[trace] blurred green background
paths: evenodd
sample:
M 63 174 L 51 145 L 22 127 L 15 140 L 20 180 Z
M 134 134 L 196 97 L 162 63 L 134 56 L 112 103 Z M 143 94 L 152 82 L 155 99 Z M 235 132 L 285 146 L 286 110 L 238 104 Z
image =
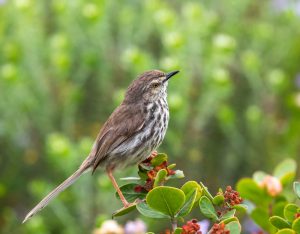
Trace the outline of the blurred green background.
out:
M 113 211 L 122 205 L 112 196 L 114 190 L 105 174 L 99 170 L 93 177 L 88 173 L 50 204 L 44 211 L 24 225 L 20 224 L 26 212 L 53 188 L 75 170 L 88 153 L 99 129 L 117 105 L 121 102 L 125 89 L 136 76 L 145 70 L 160 69 L 167 72 L 176 69 L 181 71 L 169 84 L 169 102 L 171 117 L 168 131 L 160 151 L 168 153 L 171 162 L 176 162 L 178 167 L 184 171 L 187 179 L 200 180 L 213 190 L 219 186 L 232 185 L 242 176 L 250 176 L 254 170 L 260 169 L 269 171 L 284 158 L 291 157 L 297 160 L 299 165 L 300 145 L 300 5 L 298 1 L 279 0 L 269 1 L 251 0 L 235 1 L 205 0 L 201 1 L 117 0 L 86 1 L 82 0 L 0 0 L 0 156 L 0 233 L 90 233 L 100 220 L 110 218 Z M 136 167 L 115 175 L 119 178 L 126 175 L 136 176 Z M 118 220 L 123 224 L 127 217 Z

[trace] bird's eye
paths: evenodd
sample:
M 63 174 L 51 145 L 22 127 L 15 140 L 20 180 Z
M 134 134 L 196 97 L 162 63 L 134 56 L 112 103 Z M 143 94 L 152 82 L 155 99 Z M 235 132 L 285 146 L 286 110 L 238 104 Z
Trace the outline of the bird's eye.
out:
M 153 82 L 152 87 L 155 88 L 159 87 L 160 84 L 158 83 L 154 83 Z

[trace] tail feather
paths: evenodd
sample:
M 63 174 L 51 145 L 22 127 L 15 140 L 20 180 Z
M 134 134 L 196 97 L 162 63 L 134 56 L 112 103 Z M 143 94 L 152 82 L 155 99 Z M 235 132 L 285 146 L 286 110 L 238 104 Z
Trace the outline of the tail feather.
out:
M 30 211 L 26 216 L 22 223 L 24 223 L 33 216 L 41 210 L 46 206 L 47 206 L 50 201 L 54 198 L 61 192 L 71 185 L 81 176 L 83 172 L 84 172 L 89 168 L 86 166 L 81 166 L 78 170 L 63 182 L 53 190 Z

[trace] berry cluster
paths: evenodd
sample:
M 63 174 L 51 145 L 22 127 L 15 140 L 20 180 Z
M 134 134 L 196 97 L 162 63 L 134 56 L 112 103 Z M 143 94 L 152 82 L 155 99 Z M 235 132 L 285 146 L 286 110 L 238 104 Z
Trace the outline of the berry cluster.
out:
M 202 232 L 200 230 L 200 225 L 198 224 L 196 219 L 193 219 L 189 221 L 184 225 L 182 227 L 182 234 L 202 234 Z
M 145 173 L 146 173 L 146 181 L 144 185 L 137 185 L 135 188 L 135 192 L 147 191 L 148 192 L 153 189 L 154 180 L 155 180 L 157 174 L 161 169 L 165 169 L 167 172 L 167 176 L 174 175 L 175 173 L 175 171 L 168 168 L 168 164 L 167 161 L 163 161 L 160 165 L 153 166 L 151 162 L 157 155 L 157 154 L 155 151 L 151 156 L 142 162 L 142 166 L 140 165 L 139 169 Z M 144 168 L 149 168 L 147 169 Z
M 229 230 L 225 230 L 225 224 L 223 223 L 218 223 L 220 224 L 215 223 L 212 227 L 210 233 L 211 234 L 230 234 L 230 231 Z
M 226 213 L 233 208 L 232 207 L 232 206 L 240 204 L 243 200 L 240 196 L 238 192 L 234 190 L 233 190 L 231 186 L 227 186 L 225 192 L 220 191 L 218 194 L 224 196 L 224 203 L 220 206 L 217 209 L 217 213 L 219 217 L 220 217 Z
M 231 186 L 227 186 L 225 191 L 223 195 L 224 195 L 225 201 L 225 202 L 231 206 L 232 206 L 240 204 L 243 200 L 240 196 L 238 192 L 234 190 L 233 190 Z

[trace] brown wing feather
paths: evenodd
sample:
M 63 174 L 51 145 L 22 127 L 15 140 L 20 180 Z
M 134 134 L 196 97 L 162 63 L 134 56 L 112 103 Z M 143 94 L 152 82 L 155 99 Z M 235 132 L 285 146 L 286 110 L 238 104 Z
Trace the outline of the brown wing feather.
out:
M 99 134 L 97 138 L 90 156 L 93 160 L 93 173 L 101 161 L 105 156 L 111 152 L 123 142 L 125 141 L 137 132 L 143 127 L 145 120 L 145 115 L 143 111 L 142 105 L 135 105 L 135 106 L 126 104 L 128 105 L 120 105 L 112 114 L 104 125 Z

